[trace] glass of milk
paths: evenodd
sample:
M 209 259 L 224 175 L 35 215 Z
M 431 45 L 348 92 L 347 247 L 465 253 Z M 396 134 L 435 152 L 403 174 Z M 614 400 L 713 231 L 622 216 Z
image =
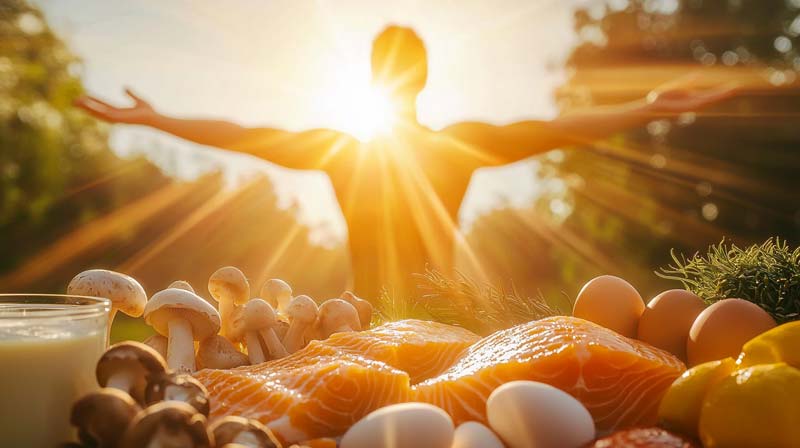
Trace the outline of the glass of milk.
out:
M 71 406 L 79 397 L 98 388 L 95 376 L 96 364 L 105 349 L 110 303 L 108 299 L 76 296 L 27 294 L 0 294 L 0 445 L 11 447 L 54 447 L 75 437 L 69 421 Z

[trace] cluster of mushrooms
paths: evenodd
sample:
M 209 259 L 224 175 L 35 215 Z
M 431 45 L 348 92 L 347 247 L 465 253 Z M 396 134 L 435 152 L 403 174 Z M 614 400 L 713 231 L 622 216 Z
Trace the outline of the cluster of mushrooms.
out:
M 67 443 L 61 447 L 136 448 L 146 447 L 157 448 L 183 447 L 190 448 L 273 448 L 281 446 L 272 433 L 258 421 L 232 416 L 221 418 L 208 425 L 207 418 L 210 410 L 208 393 L 204 386 L 189 374 L 171 371 L 162 356 L 149 346 L 127 340 L 110 347 L 99 360 L 96 369 L 96 376 L 101 389 L 86 395 L 74 403 L 71 413 L 71 424 L 77 428 L 80 443 Z
M 290 286 L 281 279 L 268 279 L 260 290 L 260 297 L 251 298 L 249 281 L 239 269 L 228 265 L 214 272 L 208 282 L 208 290 L 219 305 L 214 306 L 198 295 L 189 283 L 177 280 L 148 299 L 143 287 L 132 277 L 109 270 L 95 269 L 82 272 L 72 279 L 67 289 L 68 294 L 109 298 L 111 302 L 109 329 L 118 310 L 133 317 L 141 316 L 157 333 L 142 343 L 126 341 L 110 347 L 97 364 L 96 375 L 101 389 L 82 397 L 72 407 L 71 422 L 78 430 L 80 444 L 67 443 L 64 447 L 132 448 L 147 447 L 269 448 L 281 446 L 269 430 L 257 421 L 235 416 L 224 417 L 207 424 L 210 407 L 207 389 L 190 374 L 199 369 L 228 369 L 282 358 L 303 348 L 312 340 L 325 339 L 335 333 L 368 329 L 372 318 L 372 305 L 348 291 L 319 305 L 307 295 L 294 296 Z
M 67 289 L 68 294 L 107 297 L 113 302 L 110 317 L 111 322 L 117 311 L 136 317 L 141 316 L 158 333 L 144 342 L 165 358 L 170 369 L 180 373 L 191 373 L 200 368 L 227 369 L 282 358 L 301 349 L 314 339 L 325 339 L 334 333 L 360 330 L 369 328 L 373 310 L 371 303 L 345 291 L 339 298 L 327 300 L 319 305 L 307 295 L 294 296 L 290 285 L 279 279 L 268 279 L 260 289 L 260 297 L 252 298 L 248 279 L 237 267 L 229 266 L 219 269 L 212 274 L 208 282 L 208 290 L 218 304 L 218 309 L 197 294 L 190 284 L 184 281 L 173 282 L 168 288 L 158 292 L 149 299 L 141 285 L 132 277 L 112 271 L 96 269 L 82 272 L 71 281 Z

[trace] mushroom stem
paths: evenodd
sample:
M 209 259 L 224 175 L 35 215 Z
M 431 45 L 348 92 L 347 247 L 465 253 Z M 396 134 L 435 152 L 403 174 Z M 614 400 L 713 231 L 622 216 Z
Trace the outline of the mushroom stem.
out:
M 236 306 L 232 300 L 221 300 L 218 302 L 218 306 L 220 317 L 222 324 L 221 328 L 220 333 L 223 337 L 230 338 L 231 331 L 230 328 L 232 324 L 232 318 L 235 311 Z
M 254 331 L 248 331 L 246 334 L 246 341 L 249 359 L 251 364 L 258 364 L 262 363 L 266 361 L 266 357 L 263 351 L 258 337 L 258 333 Z
M 290 353 L 294 353 L 303 347 L 304 343 L 304 334 L 307 329 L 308 325 L 295 320 L 291 320 L 289 327 L 283 341 L 286 351 Z
M 194 345 L 191 325 L 188 320 L 181 318 L 174 318 L 169 321 L 168 327 L 169 329 L 168 350 L 167 363 L 170 368 L 179 372 L 186 373 L 193 373 L 195 370 L 195 360 Z
M 122 370 L 108 378 L 107 382 L 106 387 L 117 389 L 127 392 L 131 390 L 136 379 L 136 372 L 128 370 Z
M 107 331 L 106 346 L 110 345 L 111 336 L 111 332 L 114 319 L 117 312 L 117 308 L 112 307 L 109 313 Z
M 288 355 L 287 351 L 283 345 L 278 338 L 274 331 L 270 328 L 267 328 L 260 330 L 260 334 L 264 341 L 269 351 L 271 359 L 277 359 L 285 357 Z

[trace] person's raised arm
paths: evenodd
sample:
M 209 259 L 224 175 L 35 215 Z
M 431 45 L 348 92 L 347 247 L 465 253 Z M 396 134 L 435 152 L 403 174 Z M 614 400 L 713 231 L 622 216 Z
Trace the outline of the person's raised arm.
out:
M 135 103 L 130 107 L 116 107 L 90 96 L 82 97 L 75 104 L 96 117 L 108 122 L 148 126 L 196 143 L 254 155 L 289 168 L 302 169 L 323 169 L 321 165 L 331 148 L 351 143 L 351 137 L 335 131 L 326 129 L 318 129 L 295 133 L 271 128 L 247 128 L 234 123 L 220 120 L 175 118 L 159 113 L 147 102 L 126 88 L 126 93 Z
M 730 97 L 735 93 L 735 87 L 727 86 L 707 90 L 695 91 L 664 86 L 653 91 L 645 99 L 620 105 L 597 107 L 582 111 L 576 111 L 561 116 L 551 121 L 524 121 L 502 126 L 471 122 L 456 124 L 442 131 L 454 138 L 479 150 L 487 160 L 487 165 L 511 163 L 556 148 L 581 144 L 587 144 L 633 127 L 640 126 L 654 119 L 671 117 L 684 112 L 697 110 Z

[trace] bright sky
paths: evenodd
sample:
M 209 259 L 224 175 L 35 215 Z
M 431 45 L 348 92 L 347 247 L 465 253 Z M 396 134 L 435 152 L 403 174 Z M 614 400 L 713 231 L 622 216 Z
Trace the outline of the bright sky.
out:
M 563 81 L 562 62 L 576 42 L 572 30 L 572 5 L 580 0 L 432 0 L 377 2 L 370 0 L 146 0 L 123 2 L 100 0 L 35 0 L 56 30 L 84 60 L 84 81 L 89 91 L 112 102 L 124 103 L 123 86 L 130 86 L 162 112 L 182 116 L 218 117 L 249 125 L 266 125 L 298 130 L 313 127 L 331 127 L 349 131 L 353 125 L 340 100 L 342 93 L 362 89 L 370 83 L 369 57 L 372 38 L 391 22 L 413 27 L 425 41 L 429 55 L 429 82 L 419 101 L 419 121 L 436 129 L 465 119 L 504 123 L 526 118 L 551 118 L 554 114 L 552 89 Z M 221 165 L 234 179 L 258 171 L 272 175 L 284 204 L 298 202 L 303 220 L 318 227 L 317 238 L 342 237 L 347 233 L 327 178 L 320 173 L 291 171 L 245 156 L 199 147 L 148 129 L 118 125 L 112 139 L 112 147 L 122 155 L 143 152 L 170 173 L 187 179 Z M 501 203 L 524 205 L 536 194 L 537 185 L 531 161 L 506 167 L 482 170 L 475 175 L 461 210 L 461 225 L 468 225 L 475 217 Z

